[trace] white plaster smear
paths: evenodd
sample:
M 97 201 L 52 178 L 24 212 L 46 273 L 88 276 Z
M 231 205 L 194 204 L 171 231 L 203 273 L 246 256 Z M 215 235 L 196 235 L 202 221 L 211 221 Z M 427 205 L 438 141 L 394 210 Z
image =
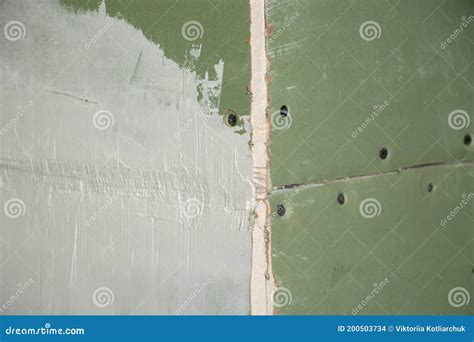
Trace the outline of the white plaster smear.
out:
M 34 282 L 7 310 L 7 314 L 248 314 L 250 310 L 251 234 L 249 227 L 250 204 L 252 197 L 252 160 L 248 148 L 249 134 L 239 135 L 225 125 L 206 99 L 198 103 L 197 86 L 220 91 L 225 62 L 216 65 L 218 81 L 201 80 L 166 57 L 158 46 L 145 39 L 142 33 L 124 21 L 106 18 L 103 7 L 100 12 L 74 14 L 55 2 L 41 2 L 8 0 L 0 2 L 0 24 L 19 19 L 26 27 L 26 37 L 13 42 L 0 37 L 0 126 L 9 128 L 0 135 L 0 204 L 13 197 L 21 199 L 26 207 L 23 215 L 13 220 L 0 212 L 0 305 L 8 300 L 19 283 L 32 278 Z M 105 130 L 97 129 L 93 123 L 94 114 L 102 109 L 101 115 L 109 115 Z M 97 305 L 96 290 L 108 288 L 106 305 Z M 20 107 L 31 102 L 33 106 L 8 127 Z M 98 32 L 102 32 L 96 43 L 90 41 Z M 197 59 L 200 53 L 193 51 L 193 58 Z
M 252 152 L 254 168 L 253 178 L 256 196 L 256 206 L 254 216 L 252 239 L 253 243 L 252 248 L 251 310 L 253 315 L 263 315 L 272 314 L 271 294 L 272 290 L 272 280 L 270 250 L 269 212 L 268 191 L 268 154 L 269 124 L 266 114 L 267 104 L 267 91 L 266 78 L 267 62 L 265 48 L 265 5 L 263 0 L 251 0 L 251 40 L 252 74 L 251 86 L 252 96 L 251 122 L 252 126 Z

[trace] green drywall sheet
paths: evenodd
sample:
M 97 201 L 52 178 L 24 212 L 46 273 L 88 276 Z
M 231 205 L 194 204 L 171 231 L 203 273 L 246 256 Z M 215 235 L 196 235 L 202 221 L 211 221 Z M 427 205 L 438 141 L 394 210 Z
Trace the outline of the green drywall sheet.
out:
M 450 314 L 472 314 L 472 301 L 458 307 L 450 305 L 448 298 L 450 290 L 461 287 L 472 294 L 473 234 L 474 206 L 474 168 L 472 164 L 418 168 L 391 174 L 353 180 L 341 180 L 325 185 L 279 190 L 271 195 L 272 209 L 283 203 L 286 209 L 284 216 L 272 213 L 272 258 L 275 280 L 279 287 L 274 296 L 275 312 L 287 314 Z M 346 202 L 342 205 L 337 202 L 338 193 L 345 193 Z M 428 193 L 428 186 L 431 182 L 435 188 Z
M 441 0 L 397 1 L 359 0 L 355 1 L 341 0 L 281 1 L 268 0 L 266 13 L 268 29 L 267 47 L 269 62 L 269 111 L 272 123 L 270 150 L 271 154 L 270 174 L 273 186 L 314 183 L 343 176 L 371 174 L 419 164 L 472 159 L 472 145 L 468 149 L 463 142 L 465 134 L 472 133 L 474 105 L 472 94 L 474 75 L 472 62 L 474 37 L 473 20 L 474 4 L 472 0 L 445 1 Z M 289 114 L 285 120 L 278 115 L 281 105 L 288 106 Z M 379 159 L 379 151 L 384 147 L 388 149 L 388 157 L 384 160 Z M 452 35 L 456 36 L 450 43 L 445 41 Z
M 72 0 L 60 0 L 64 6 L 78 12 L 96 10 L 104 2 L 108 16 L 123 19 L 141 31 L 147 39 L 159 45 L 167 57 L 184 67 L 196 72 L 197 76 L 204 79 L 215 80 L 217 75 L 214 66 L 218 65 L 220 61 L 225 61 L 225 65 L 223 83 L 220 95 L 210 99 L 219 108 L 220 114 L 224 115 L 228 110 L 240 116 L 250 115 L 250 95 L 248 89 L 250 78 L 250 47 L 248 42 L 250 35 L 250 9 L 248 1 L 242 0 L 221 0 L 217 1 L 207 0 L 162 0 L 158 1 L 150 0 L 106 0 L 102 1 Z M 192 48 L 199 49 L 199 60 L 193 58 Z M 183 34 L 189 34 L 189 39 L 183 39 Z M 185 23 L 190 23 L 186 31 Z M 240 119 L 239 126 L 244 125 Z M 199 89 L 200 93 L 206 89 Z
M 272 269 L 277 288 L 273 299 L 276 313 L 297 314 L 468 314 L 473 305 L 455 307 L 448 304 L 449 290 L 459 287 L 472 294 L 473 210 L 472 125 L 473 101 L 473 23 L 474 2 L 469 0 L 449 1 L 435 0 L 405 1 L 347 0 L 277 1 L 268 0 L 266 4 L 269 99 L 270 139 L 271 217 Z M 367 201 L 369 208 L 381 207 L 381 213 L 372 219 L 363 218 L 359 212 L 360 202 L 373 198 L 378 202 Z M 440 222 L 464 201 L 463 193 L 469 199 L 460 213 L 443 228 Z M 374 284 L 384 285 L 372 301 Z M 286 211 L 281 217 L 275 212 L 281 203 Z M 342 206 L 337 200 L 339 193 L 344 193 L 345 202 Z M 380 158 L 383 147 L 388 151 L 386 159 Z M 287 106 L 286 116 L 281 115 L 283 105 Z M 427 192 L 431 181 L 435 190 Z

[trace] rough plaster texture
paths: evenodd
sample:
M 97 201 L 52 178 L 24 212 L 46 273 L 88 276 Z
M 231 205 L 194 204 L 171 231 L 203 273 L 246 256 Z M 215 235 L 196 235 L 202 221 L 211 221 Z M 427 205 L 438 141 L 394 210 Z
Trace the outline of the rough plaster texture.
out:
M 219 104 L 197 93 L 205 87 L 214 98 L 219 98 L 226 61 L 218 61 L 213 72 L 217 77 L 210 81 L 166 57 L 158 45 L 145 38 L 142 32 L 123 20 L 107 17 L 104 3 L 98 11 L 73 13 L 56 2 L 0 1 L 0 24 L 19 19 L 27 31 L 22 39 L 13 41 L 0 37 L 0 120 L 1 125 L 0 196 L 4 209 L 0 218 L 0 302 L 3 314 L 247 314 L 250 310 L 251 235 L 249 221 L 253 197 L 251 157 L 248 145 L 249 133 L 236 134 L 235 129 L 225 126 L 217 112 Z M 29 278 L 33 280 L 14 301 L 10 300 Z M 199 52 L 192 54 L 199 63 Z
M 253 175 L 255 187 L 256 204 L 254 212 L 254 218 L 252 240 L 252 269 L 251 292 L 251 307 L 253 315 L 264 315 L 273 312 L 270 304 L 272 289 L 269 252 L 270 248 L 270 241 L 268 217 L 269 213 L 268 192 L 268 162 L 269 123 L 266 115 L 267 101 L 267 89 L 266 80 L 267 62 L 265 48 L 265 23 L 264 2 L 259 0 L 250 1 L 251 9 L 251 41 L 252 63 L 252 110 L 251 114 L 252 136 Z

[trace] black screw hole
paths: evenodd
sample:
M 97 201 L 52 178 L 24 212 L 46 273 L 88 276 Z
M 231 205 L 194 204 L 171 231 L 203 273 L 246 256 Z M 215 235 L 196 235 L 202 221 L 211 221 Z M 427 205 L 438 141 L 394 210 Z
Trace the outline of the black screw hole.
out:
M 430 192 L 432 192 L 434 190 L 434 186 L 433 183 L 429 183 L 427 187 L 427 191 Z
M 387 158 L 388 154 L 388 150 L 386 148 L 382 148 L 379 153 L 379 157 L 383 160 L 385 160 Z
M 286 105 L 282 105 L 280 109 L 280 115 L 283 117 L 287 117 L 288 113 L 288 107 Z
M 466 134 L 464 137 L 464 144 L 467 146 L 471 144 L 472 140 L 472 138 L 470 134 Z
M 237 116 L 234 114 L 229 114 L 227 120 L 229 125 L 231 126 L 235 126 L 237 123 Z
M 279 204 L 276 209 L 277 214 L 280 216 L 284 216 L 286 212 L 286 209 L 284 205 L 283 204 Z
M 343 193 L 339 193 L 337 199 L 338 203 L 341 205 L 343 205 L 345 202 L 345 195 Z

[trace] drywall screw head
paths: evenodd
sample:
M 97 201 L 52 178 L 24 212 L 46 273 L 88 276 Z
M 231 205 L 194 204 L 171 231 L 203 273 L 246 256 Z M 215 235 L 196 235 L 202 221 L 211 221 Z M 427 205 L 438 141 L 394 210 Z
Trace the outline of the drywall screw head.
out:
M 343 193 L 339 193 L 337 199 L 338 203 L 341 205 L 343 205 L 345 202 L 345 197 Z
M 464 137 L 464 144 L 467 146 L 471 144 L 472 140 L 472 138 L 470 134 L 466 134 Z
M 379 157 L 383 160 L 387 158 L 388 154 L 388 151 L 385 147 L 381 149 L 379 153 Z
M 280 216 L 284 216 L 286 212 L 286 209 L 283 204 L 279 204 L 276 209 L 277 214 Z
M 228 124 L 231 126 L 235 126 L 237 123 L 237 116 L 234 114 L 229 114 L 229 115 L 227 119 Z

